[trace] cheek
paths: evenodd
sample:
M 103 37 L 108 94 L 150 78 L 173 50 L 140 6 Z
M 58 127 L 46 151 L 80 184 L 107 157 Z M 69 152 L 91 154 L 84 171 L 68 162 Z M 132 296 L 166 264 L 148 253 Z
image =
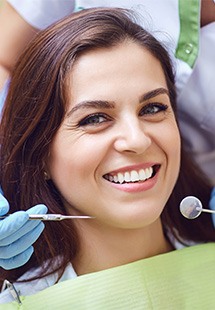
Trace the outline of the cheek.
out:
M 164 142 L 169 153 L 172 153 L 176 155 L 176 154 L 180 153 L 181 143 L 180 138 L 180 134 L 178 128 L 176 126 L 172 126 L 170 127 L 169 127 L 168 131 L 164 132 L 164 136 L 165 140 Z
M 48 166 L 49 173 L 51 178 L 59 189 L 61 191 L 66 187 L 74 185 L 78 186 L 78 184 L 82 183 L 82 187 L 85 181 L 95 178 L 96 173 L 98 168 L 102 162 L 107 152 L 107 146 L 104 139 L 94 139 L 94 140 L 83 137 L 77 141 L 73 142 L 69 141 L 66 142 L 59 138 L 54 141 L 50 150 L 50 154 Z
M 80 151 L 83 143 L 77 142 L 71 148 L 68 144 L 65 148 L 60 147 L 60 143 L 54 142 L 50 150 L 50 158 L 48 167 L 50 176 L 55 185 L 61 194 L 63 198 L 66 208 L 74 207 L 84 213 L 88 212 L 86 211 L 83 206 L 88 206 L 89 200 L 93 200 L 96 196 L 98 184 L 98 180 L 101 176 L 98 171 L 108 150 L 106 149 L 104 143 L 104 138 L 103 141 L 91 143 L 87 150 Z
M 171 172 L 175 179 L 175 174 L 177 177 L 179 170 L 180 166 L 181 148 L 181 141 L 180 134 L 178 128 L 176 124 L 173 124 L 173 125 L 166 129 L 166 130 L 162 132 L 163 146 L 167 161 L 168 166 L 172 169 L 172 172 Z
M 167 122 L 162 124 L 161 125 L 159 129 L 160 131 L 160 138 L 163 142 L 164 147 L 170 151 L 170 152 L 174 152 L 174 148 L 176 153 L 180 150 L 181 145 L 180 138 L 180 134 L 179 129 L 175 120 L 174 116 L 171 116 Z
M 162 152 L 163 152 L 166 159 L 167 164 L 167 168 L 169 167 L 172 169 L 171 174 L 173 175 L 178 174 L 178 171 L 180 166 L 181 146 L 181 142 L 180 133 L 177 125 L 173 118 L 172 120 L 171 120 L 163 126 L 162 125 L 157 128 L 156 133 L 154 131 L 154 139 Z
M 175 154 L 176 158 L 180 158 L 181 148 L 181 139 L 179 130 L 177 124 L 176 124 L 168 131 L 170 131 L 169 142 L 170 147 L 170 151 L 171 151 Z

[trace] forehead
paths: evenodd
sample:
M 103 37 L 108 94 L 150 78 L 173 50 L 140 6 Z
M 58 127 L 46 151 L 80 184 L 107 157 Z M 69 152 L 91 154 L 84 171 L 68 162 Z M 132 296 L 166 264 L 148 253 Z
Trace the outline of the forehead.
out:
M 82 93 L 82 97 L 87 94 L 103 96 L 120 89 L 126 92 L 130 89 L 136 89 L 137 92 L 141 86 L 141 91 L 148 91 L 152 88 L 167 87 L 163 70 L 160 63 L 150 52 L 140 45 L 131 41 L 126 41 L 114 47 L 97 49 L 86 52 L 78 57 L 69 75 L 69 92 L 75 100 L 76 95 L 80 96 Z M 85 100 L 89 98 L 80 98 L 78 99 Z

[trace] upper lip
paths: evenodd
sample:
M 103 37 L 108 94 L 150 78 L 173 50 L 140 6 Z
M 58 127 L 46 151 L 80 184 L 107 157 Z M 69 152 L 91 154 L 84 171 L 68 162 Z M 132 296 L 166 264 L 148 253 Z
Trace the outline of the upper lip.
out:
M 114 175 L 121 172 L 121 173 L 128 172 L 132 171 L 133 170 L 139 171 L 140 169 L 144 169 L 157 165 L 161 166 L 160 165 L 160 164 L 156 162 L 147 162 L 149 163 L 144 163 L 132 165 L 125 166 L 117 169 L 115 170 L 113 170 L 105 174 Z

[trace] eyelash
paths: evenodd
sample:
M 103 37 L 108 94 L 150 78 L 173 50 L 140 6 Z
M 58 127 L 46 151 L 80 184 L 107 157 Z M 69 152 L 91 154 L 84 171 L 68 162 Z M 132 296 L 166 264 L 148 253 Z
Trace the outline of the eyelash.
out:
M 160 113 L 158 112 L 163 112 L 167 110 L 168 109 L 168 105 L 163 104 L 159 103 L 150 103 L 148 104 L 141 109 L 140 113 L 141 117 L 143 115 L 154 115 Z M 148 110 L 146 109 L 156 109 L 156 111 L 152 112 L 144 113 Z
M 97 113 L 89 115 L 88 116 L 84 118 L 78 123 L 77 127 L 86 126 L 95 126 L 106 122 L 111 120 L 111 117 L 103 113 Z M 149 103 L 142 108 L 140 112 L 140 116 L 147 115 L 154 115 L 167 110 L 168 109 L 168 105 L 163 104 L 159 103 Z M 147 109 L 156 109 L 156 111 L 151 112 L 147 112 Z M 101 120 L 102 117 L 103 120 Z M 96 122 L 95 120 L 96 118 Z M 146 112 L 148 113 L 145 113 Z M 100 118 L 100 121 L 99 119 Z
M 83 119 L 78 123 L 78 127 L 82 126 L 86 126 L 89 125 L 94 126 L 108 121 L 112 119 L 106 115 L 102 113 L 94 113 L 96 114 L 89 115 Z M 97 122 L 93 122 L 93 118 L 95 120 L 96 117 L 98 121 L 100 119 L 98 118 L 102 118 L 105 120 L 101 121 L 101 120 Z

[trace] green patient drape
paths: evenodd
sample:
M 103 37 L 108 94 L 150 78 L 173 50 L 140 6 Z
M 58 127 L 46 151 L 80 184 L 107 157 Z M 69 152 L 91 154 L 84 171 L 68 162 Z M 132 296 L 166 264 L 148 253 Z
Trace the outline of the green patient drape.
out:
M 100 310 L 111 309 L 166 309 L 182 310 L 191 309 L 215 309 L 215 243 L 202 244 L 145 259 L 132 263 L 98 272 L 85 275 L 72 280 L 68 280 L 55 285 L 35 295 L 25 297 L 21 297 L 22 306 L 15 302 L 8 304 L 0 305 L 0 309 L 6 310 L 21 309 L 27 309 L 31 310 L 42 309 L 46 310 L 61 309 L 65 310 L 70 309 L 102 309 Z

